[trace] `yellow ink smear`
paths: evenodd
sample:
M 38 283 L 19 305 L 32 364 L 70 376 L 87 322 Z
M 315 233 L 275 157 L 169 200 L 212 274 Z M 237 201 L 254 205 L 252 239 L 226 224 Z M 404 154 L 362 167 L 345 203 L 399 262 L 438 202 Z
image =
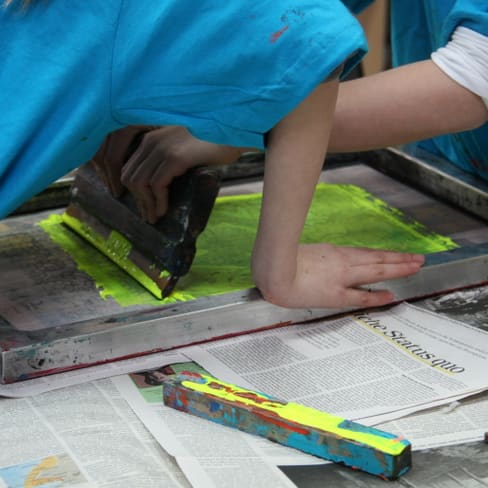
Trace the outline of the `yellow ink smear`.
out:
M 107 239 L 97 233 L 90 227 L 76 218 L 64 213 L 62 217 L 63 222 L 83 236 L 93 245 L 102 252 L 109 254 L 114 262 L 158 298 L 162 298 L 162 292 L 155 282 L 148 277 L 146 273 L 133 263 L 128 257 L 132 249 L 132 245 L 129 240 L 113 229 Z M 163 276 L 165 271 L 160 274 Z
M 53 215 L 39 224 L 75 261 L 79 268 L 90 275 L 100 289 L 102 297 L 113 297 L 121 306 L 140 305 L 150 305 L 154 306 L 246 289 L 253 286 L 250 270 L 251 252 L 256 233 L 261 201 L 261 194 L 218 197 L 207 227 L 197 241 L 197 253 L 189 274 L 181 278 L 171 296 L 162 301 L 155 298 L 134 280 L 95 249 L 63 225 L 59 215 Z M 459 247 L 449 238 L 432 232 L 366 191 L 354 185 L 318 184 L 302 237 L 302 242 L 307 243 L 327 242 L 338 245 L 357 246 L 425 254 L 443 251 Z
M 101 298 L 114 298 L 120 306 L 143 305 L 149 305 L 160 306 L 165 303 L 173 303 L 179 301 L 193 300 L 196 297 L 178 290 L 165 300 L 158 300 L 135 280 L 101 253 L 93 246 L 89 244 L 77 234 L 63 224 L 61 215 L 54 214 L 39 223 L 42 229 L 49 235 L 51 239 L 70 255 L 77 264 L 78 269 L 88 274 L 94 281 L 96 286 L 100 291 Z

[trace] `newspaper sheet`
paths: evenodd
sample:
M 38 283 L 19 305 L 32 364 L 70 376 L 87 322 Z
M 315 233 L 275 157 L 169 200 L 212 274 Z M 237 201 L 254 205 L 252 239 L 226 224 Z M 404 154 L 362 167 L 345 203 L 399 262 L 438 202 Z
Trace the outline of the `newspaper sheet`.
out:
M 352 411 L 356 419 L 372 424 L 385 419 L 396 419 L 379 426 L 385 430 L 404 435 L 412 442 L 414 450 L 480 440 L 488 427 L 488 394 L 462 400 L 467 395 L 476 393 L 487 387 L 486 362 L 487 334 L 459 323 L 413 307 L 401 305 L 387 312 L 376 312 L 259 333 L 184 349 L 184 353 L 219 378 L 270 393 L 271 386 L 275 395 L 288 400 L 304 402 L 310 398 L 328 398 L 330 391 L 340 394 L 352 384 L 356 386 L 356 394 L 348 391 L 350 405 L 333 413 L 345 416 Z M 142 421 L 164 448 L 173 454 L 189 479 L 197 486 L 210 486 L 201 473 L 202 469 L 218 476 L 230 465 L 237 469 L 251 457 L 279 466 L 298 466 L 323 464 L 321 460 L 255 437 L 168 409 L 162 403 L 162 389 L 154 386 L 149 395 L 132 374 L 115 378 L 114 382 Z M 395 381 L 409 387 L 417 403 L 412 402 L 407 392 L 399 392 L 403 405 L 397 397 L 390 401 L 378 388 L 391 388 L 391 395 L 396 394 Z M 315 390 L 310 386 L 311 395 L 304 395 L 297 378 L 309 376 L 311 371 L 315 374 Z M 369 398 L 368 389 L 373 389 L 381 409 L 376 409 L 364 401 L 357 407 L 357 396 Z M 356 370 L 359 377 L 355 382 L 347 367 Z M 284 379 L 281 389 L 277 379 L 280 373 Z M 398 418 L 419 410 L 426 410 L 405 418 Z M 348 379 L 348 385 L 341 385 L 341 376 Z M 354 363 L 371 370 L 364 372 Z M 294 381 L 296 386 L 288 385 L 288 381 Z M 372 413 L 377 415 L 372 418 L 365 418 Z M 333 357 L 339 358 L 335 367 Z M 269 371 L 271 380 L 265 380 Z M 317 371 L 320 364 L 324 369 Z
M 488 389 L 488 333 L 465 324 L 407 304 L 401 304 L 388 310 L 359 312 L 336 319 L 325 320 L 252 334 L 179 350 L 221 380 L 262 391 L 287 401 L 295 401 L 337 415 L 355 420 L 368 419 L 368 424 L 376 423 L 374 417 L 386 413 L 420 410 Z
M 189 484 L 172 457 L 165 453 L 135 415 L 110 380 L 99 380 L 95 382 L 44 393 L 31 398 L 13 399 L 0 399 L 0 488 L 46 486 L 83 488 L 88 487 L 110 488 L 117 487 L 158 488 L 162 486 L 172 488 L 190 488 Z
M 434 448 L 478 441 L 484 439 L 484 433 L 488 431 L 488 391 L 477 395 L 454 402 L 446 406 L 420 412 L 392 421 L 378 424 L 377 428 L 402 435 L 412 442 L 414 450 Z M 486 460 L 488 464 L 488 455 Z
M 126 376 L 114 378 L 114 382 L 142 421 L 150 430 L 163 447 L 174 454 L 180 466 L 195 487 L 224 486 L 248 486 L 249 476 L 244 476 L 250 465 L 262 468 L 253 470 L 253 486 L 267 486 L 270 482 L 270 472 L 262 467 L 271 464 L 294 467 L 326 464 L 322 460 L 234 430 L 169 409 L 162 404 L 162 387 L 150 386 L 145 390 L 136 379 Z M 441 408 L 428 410 L 379 427 L 385 430 L 405 435 L 413 444 L 414 450 L 418 450 L 479 440 L 488 426 L 488 393 L 479 396 L 466 399 Z M 280 486 L 280 475 L 270 486 Z M 243 475 L 236 479 L 232 474 L 233 470 Z M 346 469 L 342 481 L 354 481 L 347 477 Z M 327 476 L 336 476 L 334 472 L 326 471 Z M 221 480 L 227 479 L 227 484 Z
M 0 399 L 0 447 L 8 443 L 9 449 L 0 449 L 0 486 L 39 486 L 39 480 L 56 482 L 58 486 L 102 487 L 121 486 L 190 486 L 173 459 L 155 444 L 155 440 L 176 458 L 192 485 L 198 487 L 294 486 L 276 465 L 288 465 L 292 468 L 302 465 L 321 464 L 321 460 L 167 408 L 162 405 L 161 375 L 169 373 L 166 361 L 162 359 L 148 371 L 121 377 L 60 389 L 31 398 L 15 399 Z M 423 392 L 427 384 L 435 391 L 416 403 L 394 402 L 393 414 L 383 407 L 383 417 L 395 419 L 381 427 L 409 438 L 416 449 L 479 439 L 488 428 L 488 398 L 486 394 L 462 400 L 464 395 L 485 389 L 487 332 L 477 331 L 460 323 L 443 319 L 439 324 L 437 315 L 402 306 L 387 312 L 375 312 L 343 323 L 344 318 L 261 333 L 188 349 L 187 353 L 204 364 L 211 373 L 229 381 L 270 392 L 268 388 L 249 383 L 254 374 L 291 367 L 299 374 L 302 367 L 305 375 L 310 361 L 319 363 L 326 356 L 316 354 L 317 348 L 331 358 L 349 353 L 351 364 L 367 352 L 373 355 L 363 367 L 378 362 L 384 370 L 388 365 L 409 378 L 413 377 Z M 352 381 L 361 394 L 388 378 L 384 373 L 375 378 L 372 373 L 361 372 L 362 383 Z M 410 412 L 448 401 L 448 406 L 418 413 L 412 417 L 398 418 Z M 239 358 L 223 361 L 231 352 L 224 349 L 238 345 Z M 229 365 L 240 361 L 247 365 L 242 377 Z M 132 412 L 126 399 L 153 435 L 149 435 Z M 331 369 L 332 360 L 324 371 L 334 379 L 339 373 Z M 428 380 L 419 374 L 430 360 Z M 252 341 L 251 358 L 246 358 L 247 339 Z M 364 415 L 360 407 L 352 409 L 358 419 Z M 263 337 L 266 353 L 259 348 L 259 335 Z M 367 405 L 362 410 L 368 413 L 377 412 Z M 351 375 L 344 371 L 344 379 L 351 383 Z M 380 347 L 377 335 L 388 347 Z M 278 397 L 298 401 L 277 392 Z M 216 355 L 212 348 L 224 346 Z M 267 359 L 258 364 L 259 354 Z
M 164 406 L 162 398 L 162 386 L 150 381 L 148 385 L 140 373 L 116 377 L 112 380 L 142 422 L 165 450 L 175 457 L 178 464 L 194 488 L 219 488 L 223 486 L 230 488 L 267 487 L 286 488 L 295 486 L 272 461 L 261 450 L 253 436 L 200 419 Z M 302 455 L 310 459 L 308 465 L 321 461 L 310 456 Z M 257 439 L 265 447 L 271 443 Z M 296 452 L 280 446 L 276 446 L 286 451 Z M 160 368 L 159 372 L 167 372 L 167 368 Z M 146 372 L 153 376 L 156 371 Z

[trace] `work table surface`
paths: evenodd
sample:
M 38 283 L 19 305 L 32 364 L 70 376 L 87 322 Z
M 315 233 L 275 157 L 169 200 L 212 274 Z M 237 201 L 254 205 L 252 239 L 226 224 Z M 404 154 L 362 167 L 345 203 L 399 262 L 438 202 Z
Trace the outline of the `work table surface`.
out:
M 325 486 L 337 488 L 350 486 L 357 487 L 395 486 L 437 488 L 488 486 L 488 445 L 482 442 L 413 453 L 414 468 L 399 481 L 387 482 L 333 465 L 308 467 L 287 467 L 282 469 L 298 486 L 303 488 Z M 323 171 L 322 180 L 331 183 L 346 183 L 358 185 L 393 206 L 401 210 L 433 231 L 449 236 L 462 246 L 471 246 L 488 242 L 488 225 L 479 218 L 401 183 L 362 164 L 350 164 Z M 488 331 L 488 287 L 479 291 L 477 306 L 468 307 L 459 300 L 444 306 L 434 297 L 418 304 L 469 322 L 484 329 Z M 51 212 L 12 217 L 0 223 L 0 243 L 9 238 L 11 243 L 15 234 L 19 237 L 27 235 L 43 240 L 48 239 L 38 227 L 32 225 Z M 61 280 L 69 280 L 70 284 L 77 283 L 72 274 L 81 273 L 71 266 L 69 275 L 45 266 L 45 282 L 42 287 L 36 286 L 37 300 L 56 294 L 55 290 L 65 286 Z M 85 286 L 82 291 L 93 306 L 86 312 L 88 317 L 98 314 L 117 313 L 117 305 L 99 300 L 98 290 Z M 259 191 L 261 181 L 248 181 L 223 187 L 220 194 L 233 194 Z M 35 256 L 30 256 L 24 260 L 20 247 L 10 259 L 17 260 L 14 264 L 25 267 L 40 264 Z M 0 283 L 0 306 L 12 297 L 12 286 L 8 279 L 3 278 Z M 79 276 L 80 283 L 85 283 L 86 279 Z M 25 293 L 29 296 L 29 289 L 24 289 Z M 5 252 L 2 259 L 7 259 Z

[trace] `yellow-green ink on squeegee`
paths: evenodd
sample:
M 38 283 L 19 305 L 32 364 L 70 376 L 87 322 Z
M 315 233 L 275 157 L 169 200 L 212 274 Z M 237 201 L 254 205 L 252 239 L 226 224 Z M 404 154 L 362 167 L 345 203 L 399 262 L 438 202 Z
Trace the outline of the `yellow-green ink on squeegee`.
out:
M 75 217 L 65 212 L 61 215 L 64 223 L 74 230 L 81 236 L 108 257 L 148 290 L 157 298 L 162 299 L 162 291 L 155 281 L 150 278 L 147 273 L 138 267 L 129 257 L 132 250 L 132 245 L 127 238 L 115 230 L 111 230 L 107 238 L 105 238 L 91 227 L 86 224 Z M 162 271 L 160 277 L 167 280 L 170 276 L 169 272 Z

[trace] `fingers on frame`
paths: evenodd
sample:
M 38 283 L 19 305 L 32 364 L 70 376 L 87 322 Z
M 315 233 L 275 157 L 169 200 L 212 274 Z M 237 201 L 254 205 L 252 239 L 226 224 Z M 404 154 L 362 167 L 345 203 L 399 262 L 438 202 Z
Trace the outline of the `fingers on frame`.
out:
M 419 254 L 407 253 L 366 248 L 343 247 L 342 251 L 349 256 L 351 266 L 352 265 L 383 264 L 418 263 L 423 264 L 425 260 L 424 256 Z
M 360 266 L 354 266 L 348 269 L 349 278 L 348 281 L 352 286 L 361 285 L 369 283 L 374 283 L 405 277 L 414 274 L 420 270 L 421 264 L 416 261 L 397 264 L 375 264 Z

